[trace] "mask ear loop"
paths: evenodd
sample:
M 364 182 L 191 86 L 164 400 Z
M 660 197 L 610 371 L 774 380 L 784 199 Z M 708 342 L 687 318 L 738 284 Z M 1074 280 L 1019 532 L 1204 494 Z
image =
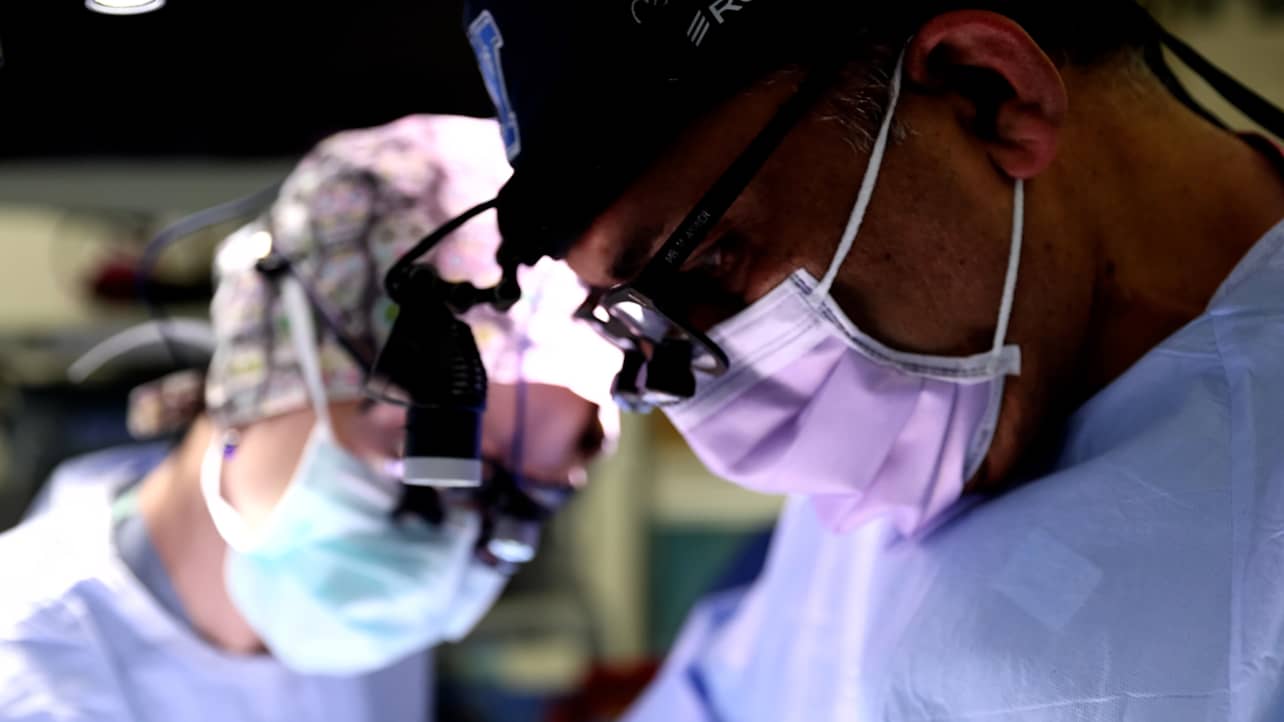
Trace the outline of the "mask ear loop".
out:
M 299 281 L 288 273 L 280 278 L 282 298 L 289 322 L 289 328 L 296 355 L 318 424 L 323 426 L 327 432 L 334 434 L 322 379 L 315 326 L 305 293 Z
M 1002 361 L 1014 300 L 1022 253 L 1024 230 L 1024 214 L 1025 204 L 1024 179 L 1015 179 L 1013 198 L 1014 204 L 1009 259 L 1004 288 L 992 351 L 997 365 L 1001 367 L 1007 365 Z M 1002 370 L 1012 374 L 1017 372 L 999 368 L 995 371 Z
M 813 301 L 827 299 L 839 271 L 848 256 L 861 229 L 875 190 L 887 149 L 902 88 L 906 51 L 902 50 L 890 82 L 888 109 L 882 122 L 851 216 L 826 274 L 809 295 Z M 1009 259 L 992 352 L 995 374 L 1018 374 L 1020 366 L 1019 350 L 1005 348 L 1006 336 L 1013 306 L 1023 244 L 1025 195 L 1023 180 L 1014 180 L 1014 206 Z
M 325 391 L 321 369 L 314 312 L 302 281 L 291 273 L 281 276 L 281 293 L 289 322 L 290 332 L 298 361 L 316 417 L 316 428 L 326 434 L 332 443 L 338 444 L 329 410 L 328 396 Z M 375 503 L 383 503 L 386 499 L 394 497 L 401 487 L 400 482 L 385 474 L 365 477 L 370 486 L 377 488 L 378 494 L 369 498 Z M 349 493 L 361 493 L 364 487 L 352 485 Z M 363 465 L 363 471 L 373 471 L 367 464 L 353 458 Z
M 1025 180 L 1015 178 L 1013 197 L 1014 205 L 1008 266 L 992 350 L 990 356 L 990 375 L 997 379 L 991 389 L 991 399 L 982 422 L 975 432 L 965 457 L 964 479 L 973 479 L 985 459 L 996 430 L 1004 389 L 1004 376 L 1019 375 L 1021 370 L 1021 355 L 1019 347 L 1006 347 L 1006 338 L 1014 303 L 1023 245 L 1025 218 Z
M 288 274 L 281 277 L 282 296 L 297 357 L 318 424 L 329 434 L 334 435 L 324 390 L 315 338 L 315 327 L 305 293 L 299 281 Z M 239 513 L 221 494 L 221 478 L 224 459 L 232 447 L 229 439 L 234 432 L 228 431 L 212 438 L 202 460 L 199 483 L 208 511 L 219 535 L 230 548 L 239 552 L 249 551 L 256 542 L 256 537 Z
M 227 453 L 227 440 L 216 432 L 210 440 L 202 460 L 200 469 L 199 486 L 209 514 L 218 534 L 231 549 L 244 553 L 253 547 L 255 538 L 249 527 L 236 509 L 221 494 L 221 478 L 224 460 Z
M 874 193 L 883 163 L 900 98 L 906 50 L 902 50 L 891 79 L 887 112 L 881 126 L 852 212 L 837 249 L 826 274 L 810 295 L 813 300 L 822 300 L 827 298 L 839 271 L 849 254 L 862 226 Z

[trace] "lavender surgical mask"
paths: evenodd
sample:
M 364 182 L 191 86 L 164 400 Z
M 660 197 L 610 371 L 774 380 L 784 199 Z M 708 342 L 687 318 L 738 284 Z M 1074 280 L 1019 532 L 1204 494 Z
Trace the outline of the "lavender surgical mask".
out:
M 956 501 L 987 455 L 996 425 L 1006 376 L 1020 373 L 1020 349 L 1004 345 L 1020 262 L 1024 209 L 1024 182 L 1016 180 L 1009 266 L 992 350 L 971 357 L 945 357 L 906 353 L 891 349 L 861 331 L 831 298 L 829 291 L 860 230 L 877 182 L 899 98 L 904 58 L 893 76 L 889 105 L 849 222 L 825 278 L 818 281 L 801 269 L 745 310 L 714 328 L 709 335 L 728 354 L 731 370 L 721 378 L 701 377 L 694 398 L 664 410 L 710 471 L 744 487 L 765 493 L 810 496 L 824 526 L 843 533 L 875 518 L 888 518 L 903 535 L 911 535 Z

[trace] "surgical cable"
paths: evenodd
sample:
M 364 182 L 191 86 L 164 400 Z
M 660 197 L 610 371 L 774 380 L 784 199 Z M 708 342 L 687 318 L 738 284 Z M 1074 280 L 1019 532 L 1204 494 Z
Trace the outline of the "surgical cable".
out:
M 181 367 L 185 362 L 178 346 L 168 332 L 169 317 L 164 307 L 153 295 L 151 284 L 156 266 L 162 253 L 177 242 L 209 227 L 232 220 L 252 215 L 268 207 L 278 196 L 284 182 L 278 182 L 244 197 L 223 203 L 187 216 L 160 231 L 145 247 L 141 256 L 136 280 L 137 292 L 148 312 L 158 323 L 161 339 L 174 364 Z

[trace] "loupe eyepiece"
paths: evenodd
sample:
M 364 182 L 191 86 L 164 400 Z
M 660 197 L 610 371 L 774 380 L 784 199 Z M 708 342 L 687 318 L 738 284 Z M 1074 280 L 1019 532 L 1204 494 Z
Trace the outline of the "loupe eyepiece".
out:
M 647 413 L 651 410 L 650 405 L 644 400 L 644 394 L 640 385 L 642 374 L 647 362 L 645 354 L 637 350 L 629 350 L 624 353 L 621 369 L 613 380 L 612 395 L 617 404 L 627 411 L 634 413 Z
M 687 340 L 668 338 L 655 347 L 646 369 L 646 386 L 649 391 L 676 400 L 692 398 L 696 390 L 696 380 L 691 367 L 692 344 Z
M 489 555 L 507 564 L 518 565 L 531 561 L 538 550 L 542 526 L 557 507 L 547 507 L 519 483 L 517 477 L 503 467 L 495 466 L 491 477 L 477 493 L 476 500 L 485 511 L 481 545 Z M 542 493 L 541 497 L 552 497 Z
M 481 486 L 482 466 L 480 459 L 481 423 L 482 409 L 411 405 L 407 410 L 403 466 L 404 484 L 442 488 L 471 488 Z
M 428 269 L 414 268 L 397 280 L 399 312 L 374 370 L 377 381 L 397 389 L 402 398 L 386 399 L 408 406 L 403 467 L 405 484 L 435 487 L 475 487 L 481 484 L 480 440 L 487 385 L 486 373 L 470 328 L 454 314 L 443 295 L 437 276 Z
M 518 264 L 501 263 L 503 278 L 494 288 L 479 288 L 471 283 L 450 283 L 441 278 L 431 266 L 415 263 L 446 237 L 478 215 L 495 207 L 494 200 L 475 206 L 425 237 L 395 263 L 384 279 L 385 290 L 398 307 L 398 314 L 371 376 L 371 395 L 407 407 L 402 481 L 411 485 L 451 488 L 480 486 L 482 469 L 480 460 L 481 418 L 485 409 L 487 385 L 486 373 L 470 327 L 457 317 L 477 306 L 487 304 L 505 312 L 522 297 L 517 277 Z

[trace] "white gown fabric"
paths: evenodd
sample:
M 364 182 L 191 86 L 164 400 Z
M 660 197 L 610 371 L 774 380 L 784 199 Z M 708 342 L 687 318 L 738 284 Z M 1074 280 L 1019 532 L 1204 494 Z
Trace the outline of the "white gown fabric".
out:
M 309 676 L 293 673 L 268 656 L 233 656 L 216 651 L 166 610 L 137 579 L 113 546 L 111 503 L 114 491 L 140 478 L 155 459 L 154 449 L 138 447 L 100 453 L 69 463 L 57 472 L 29 521 L 0 536 L 0 720 L 7 722 L 316 722 L 423 722 L 430 719 L 431 660 L 427 654 L 415 655 L 379 673 L 356 679 Z
M 1284 719 L 1284 267 L 1283 224 L 1256 245 L 1216 295 L 1206 313 L 1153 350 L 1070 419 L 1055 471 L 996 500 L 963 502 L 951 518 L 915 541 L 899 538 L 886 523 L 874 523 L 843 537 L 823 531 L 808 503 L 794 499 L 782 515 L 764 573 L 748 590 L 708 601 L 693 614 L 661 676 L 631 713 L 628 722 L 703 720 L 723 722 L 1277 722 Z

